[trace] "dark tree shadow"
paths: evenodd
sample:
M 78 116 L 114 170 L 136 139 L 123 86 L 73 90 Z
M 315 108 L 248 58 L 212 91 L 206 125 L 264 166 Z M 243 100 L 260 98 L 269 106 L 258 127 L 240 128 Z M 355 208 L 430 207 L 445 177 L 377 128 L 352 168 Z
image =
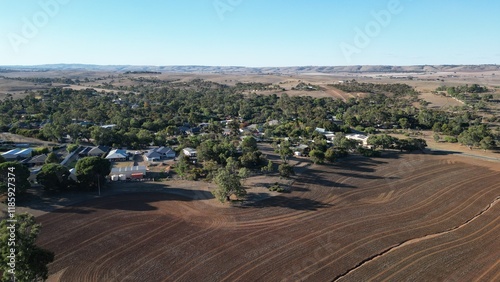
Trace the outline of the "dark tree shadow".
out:
M 114 183 L 101 188 L 101 196 L 98 196 L 97 189 L 85 191 L 76 191 L 56 193 L 51 192 L 50 195 L 39 191 L 32 192 L 28 200 L 20 203 L 19 206 L 46 212 L 65 213 L 88 214 L 93 212 L 97 209 L 113 209 L 136 211 L 142 211 L 155 210 L 156 208 L 148 203 L 163 201 L 191 201 L 213 199 L 214 197 L 211 193 L 207 191 L 168 187 L 168 185 L 144 182 L 136 183 Z M 113 202 L 115 198 L 117 202 Z

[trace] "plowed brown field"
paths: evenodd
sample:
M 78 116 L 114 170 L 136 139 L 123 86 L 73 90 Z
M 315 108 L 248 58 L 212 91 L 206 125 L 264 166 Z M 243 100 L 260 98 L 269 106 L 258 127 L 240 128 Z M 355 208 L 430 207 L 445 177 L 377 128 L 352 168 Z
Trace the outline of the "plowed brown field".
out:
M 386 281 L 474 281 L 500 281 L 500 245 L 498 239 L 500 232 L 500 206 L 497 202 L 500 195 L 500 164 L 446 155 L 416 155 L 410 154 L 392 158 L 370 159 L 356 158 L 332 165 L 312 167 L 296 178 L 292 193 L 234 207 L 224 207 L 205 197 L 186 198 L 169 193 L 140 193 L 105 197 L 55 211 L 37 218 L 44 225 L 38 242 L 40 246 L 55 251 L 56 257 L 50 267 L 51 281 L 333 281 Z

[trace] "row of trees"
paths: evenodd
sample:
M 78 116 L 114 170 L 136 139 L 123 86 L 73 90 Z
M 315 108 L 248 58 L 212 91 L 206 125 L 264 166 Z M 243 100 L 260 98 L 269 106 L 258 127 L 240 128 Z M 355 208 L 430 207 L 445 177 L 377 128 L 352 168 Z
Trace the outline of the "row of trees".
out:
M 76 165 L 77 177 L 78 182 L 72 181 L 70 175 L 68 168 L 57 163 L 48 163 L 43 165 L 40 172 L 37 175 L 37 182 L 41 184 L 46 191 L 63 191 L 71 189 L 78 189 L 87 190 L 97 187 L 98 183 L 105 183 L 105 178 L 111 171 L 111 165 L 108 160 L 97 157 L 87 157 L 79 160 Z M 8 169 L 14 167 L 16 174 L 16 189 L 20 196 L 32 185 L 29 182 L 30 172 L 27 167 L 18 162 L 7 162 L 3 161 L 0 165 L 0 194 L 5 194 L 8 190 Z

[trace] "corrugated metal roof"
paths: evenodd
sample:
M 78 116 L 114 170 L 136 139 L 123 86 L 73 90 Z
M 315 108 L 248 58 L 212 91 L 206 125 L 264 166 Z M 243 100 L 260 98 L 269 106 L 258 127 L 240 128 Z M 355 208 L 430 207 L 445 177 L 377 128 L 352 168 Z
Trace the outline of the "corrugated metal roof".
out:
M 131 166 L 133 167 L 128 167 L 112 168 L 111 172 L 114 173 L 128 172 L 141 171 L 146 171 L 146 166 Z

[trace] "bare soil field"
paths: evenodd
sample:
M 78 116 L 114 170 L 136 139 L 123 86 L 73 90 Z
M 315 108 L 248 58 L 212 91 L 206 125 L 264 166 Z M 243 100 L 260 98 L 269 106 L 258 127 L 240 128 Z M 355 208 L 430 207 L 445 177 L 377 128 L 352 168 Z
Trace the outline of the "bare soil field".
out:
M 15 134 L 4 132 L 0 132 L 0 140 L 16 142 L 17 143 L 28 143 L 43 146 L 53 146 L 58 145 L 53 142 L 44 141 L 39 139 L 27 137 Z
M 56 210 L 36 218 L 43 225 L 38 244 L 55 252 L 55 261 L 49 265 L 50 281 L 316 281 L 416 280 L 423 281 L 461 280 L 498 281 L 500 275 L 498 235 L 500 231 L 499 205 L 500 185 L 500 163 L 477 161 L 469 165 L 469 158 L 443 154 L 439 155 L 422 154 L 392 155 L 376 159 L 354 157 L 332 165 L 320 166 L 313 165 L 296 177 L 292 192 L 253 202 L 239 202 L 230 206 L 217 203 L 207 190 L 192 191 L 188 188 L 172 188 L 176 193 L 149 192 L 107 196 Z

